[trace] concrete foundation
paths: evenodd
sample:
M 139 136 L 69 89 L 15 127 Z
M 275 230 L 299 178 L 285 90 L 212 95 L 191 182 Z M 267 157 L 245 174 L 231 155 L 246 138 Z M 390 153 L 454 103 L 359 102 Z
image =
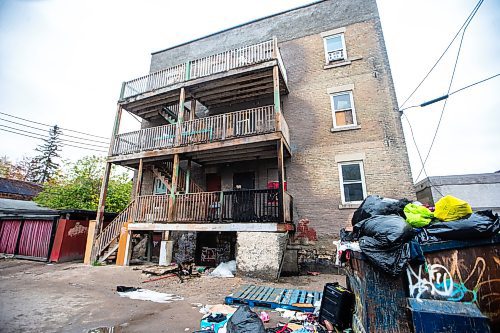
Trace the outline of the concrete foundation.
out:
M 254 232 L 237 232 L 237 274 L 243 276 L 259 278 L 269 280 L 273 280 L 277 278 L 284 251 L 287 243 L 288 235 L 284 233 Z

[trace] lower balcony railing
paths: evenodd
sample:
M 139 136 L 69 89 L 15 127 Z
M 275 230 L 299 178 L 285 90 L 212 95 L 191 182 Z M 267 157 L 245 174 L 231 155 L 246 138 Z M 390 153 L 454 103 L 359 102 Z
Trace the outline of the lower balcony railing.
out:
M 274 106 L 270 105 L 251 109 L 221 114 L 183 122 L 179 130 L 175 124 L 161 126 L 142 129 L 138 131 L 120 134 L 116 135 L 113 144 L 112 155 L 118 155 L 135 153 L 149 150 L 169 148 L 194 144 L 206 143 L 231 139 L 240 137 L 265 134 L 279 130 L 282 132 L 286 140 L 288 140 L 288 127 L 282 114 L 275 114 Z M 280 117 L 281 129 L 276 129 L 276 116 Z
M 283 210 L 280 215 L 279 194 L 277 189 L 242 190 L 207 192 L 180 194 L 175 196 L 173 216 L 170 222 L 179 223 L 230 223 L 275 222 L 292 221 L 292 197 L 285 192 Z M 138 197 L 135 202 L 134 222 L 160 223 L 169 221 L 168 216 L 169 195 L 156 196 L 148 195 Z

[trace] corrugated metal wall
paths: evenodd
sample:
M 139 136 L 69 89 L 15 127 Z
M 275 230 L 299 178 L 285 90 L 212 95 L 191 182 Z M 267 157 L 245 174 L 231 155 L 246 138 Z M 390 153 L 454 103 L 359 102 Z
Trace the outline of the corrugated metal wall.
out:
M 0 253 L 13 254 L 17 256 L 48 260 L 49 254 L 53 240 L 53 233 L 55 224 L 53 219 L 44 220 L 38 219 L 32 219 L 28 220 L 21 219 L 17 220 L 0 220 Z
M 53 225 L 53 221 L 41 220 L 25 220 L 21 233 L 21 237 L 19 243 L 18 255 L 40 258 L 47 258 L 49 254 L 50 243 Z
M 0 222 L 0 253 L 10 254 L 14 254 L 15 252 L 21 224 L 21 221 L 17 220 L 4 220 Z

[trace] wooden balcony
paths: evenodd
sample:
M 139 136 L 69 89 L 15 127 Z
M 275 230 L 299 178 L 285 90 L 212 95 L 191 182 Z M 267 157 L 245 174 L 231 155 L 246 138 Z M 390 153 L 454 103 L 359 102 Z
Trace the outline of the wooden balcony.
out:
M 284 227 L 277 227 L 277 224 L 290 224 L 293 220 L 293 198 L 285 192 L 282 206 L 279 202 L 279 191 L 274 189 L 241 190 L 177 194 L 174 201 L 169 201 L 169 195 L 156 195 L 139 196 L 130 206 L 133 211 L 127 213 L 133 223 L 129 226 L 129 230 L 211 230 L 215 227 L 218 231 L 233 229 L 239 227 L 241 231 L 248 230 L 247 224 L 256 224 L 259 228 L 279 231 Z M 169 202 L 173 202 L 174 206 L 171 217 L 167 215 Z M 223 226 L 214 226 L 218 224 Z M 264 224 L 268 224 L 267 228 Z
M 249 160 L 253 156 L 247 148 L 251 148 L 253 153 L 263 157 L 275 157 L 275 141 L 283 137 L 286 145 L 289 145 L 289 129 L 282 113 L 275 113 L 273 105 L 216 115 L 183 122 L 179 125 L 173 124 L 142 129 L 137 131 L 115 135 L 111 155 L 108 160 L 112 162 L 129 161 L 141 158 L 155 157 L 180 153 L 186 153 L 190 157 L 201 163 L 216 162 L 215 155 L 204 151 L 221 149 L 225 151 L 232 146 L 238 146 L 233 150 L 239 150 L 240 155 L 249 154 Z
M 213 109 L 253 99 L 257 96 L 273 96 L 273 67 L 279 66 L 280 93 L 287 93 L 287 74 L 280 53 L 276 39 L 227 51 L 190 61 L 143 76 L 123 83 L 120 95 L 119 103 L 124 109 L 145 119 L 159 114 L 164 106 L 178 102 L 180 89 L 185 88 L 189 95 L 208 108 Z

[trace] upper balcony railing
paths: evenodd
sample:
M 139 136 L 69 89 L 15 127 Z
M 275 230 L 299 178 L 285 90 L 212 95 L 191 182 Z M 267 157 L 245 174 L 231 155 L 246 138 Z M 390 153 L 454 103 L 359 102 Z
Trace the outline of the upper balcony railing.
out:
M 123 83 L 120 100 L 147 92 L 166 87 L 174 84 L 231 70 L 263 62 L 277 58 L 283 77 L 286 83 L 286 75 L 276 40 L 274 39 L 268 41 L 227 51 L 206 57 L 194 60 L 165 69 L 157 71 L 127 82 Z
M 284 138 L 289 142 L 288 126 L 285 121 L 282 113 L 276 114 L 273 105 L 233 112 L 201 118 L 184 122 L 180 126 L 180 134 L 176 124 L 172 124 L 142 129 L 137 131 L 126 133 L 116 135 L 113 144 L 112 155 L 130 154 L 148 150 L 161 149 L 218 141 L 222 141 L 234 138 L 246 136 L 259 135 L 274 132 L 278 130 L 282 132 Z M 276 128 L 276 117 L 280 117 L 280 129 Z

